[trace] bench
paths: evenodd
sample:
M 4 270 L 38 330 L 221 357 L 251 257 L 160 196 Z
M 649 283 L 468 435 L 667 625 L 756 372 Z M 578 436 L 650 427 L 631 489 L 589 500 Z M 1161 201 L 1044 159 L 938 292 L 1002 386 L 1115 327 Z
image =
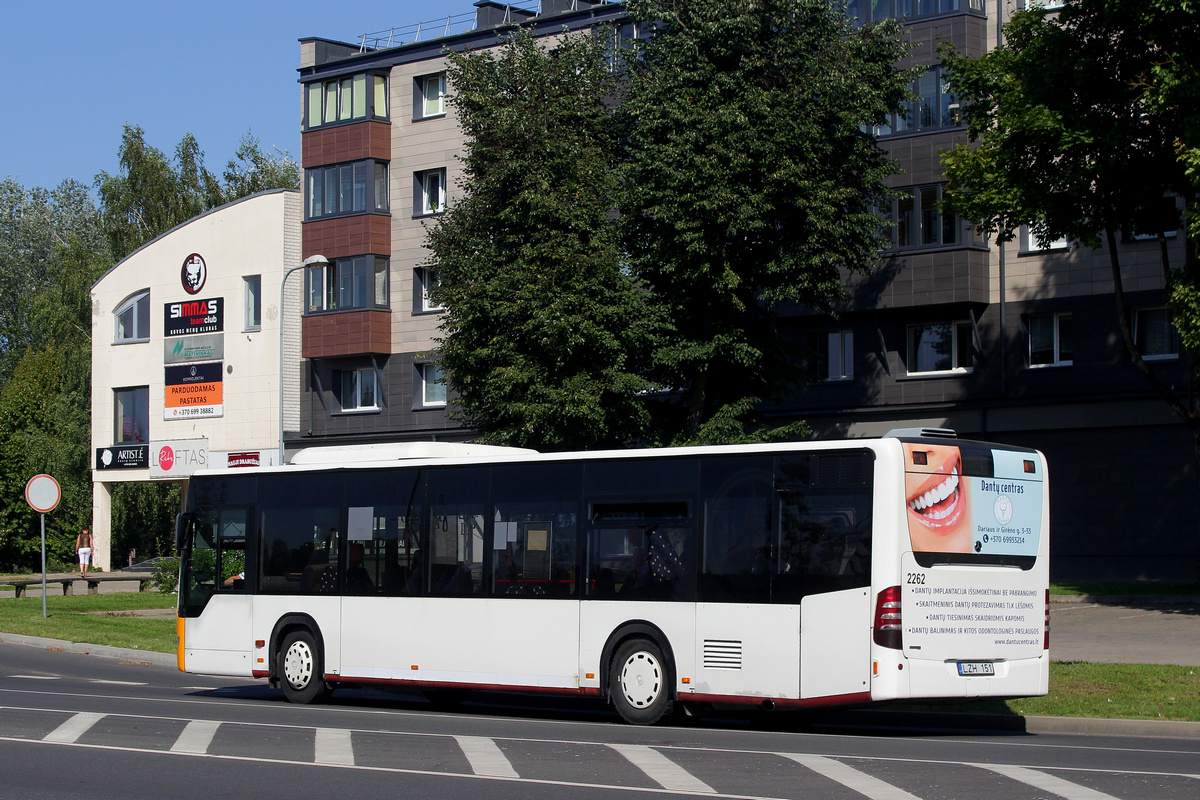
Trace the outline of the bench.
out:
M 146 591 L 152 582 L 152 576 L 142 574 L 118 573 L 101 573 L 87 576 L 47 576 L 46 580 L 47 592 L 49 592 L 51 584 L 61 584 L 63 596 L 73 596 L 73 584 L 77 581 L 85 581 L 87 585 L 87 592 L 91 595 L 99 594 L 99 583 L 110 581 L 139 582 L 139 591 Z M 18 579 L 0 578 L 0 584 L 14 586 L 14 598 L 20 598 L 24 596 L 26 588 L 30 586 L 40 587 L 43 579 L 39 576 L 35 578 L 24 578 Z

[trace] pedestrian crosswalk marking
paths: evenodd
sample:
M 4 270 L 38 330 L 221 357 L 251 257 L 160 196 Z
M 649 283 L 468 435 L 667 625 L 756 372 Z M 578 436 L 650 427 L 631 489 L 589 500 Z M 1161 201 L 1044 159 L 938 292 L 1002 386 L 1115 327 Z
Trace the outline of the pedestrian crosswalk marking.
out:
M 468 760 L 474 773 L 481 776 L 515 778 L 520 777 L 503 753 L 493 740 L 489 738 L 466 736 L 454 736 L 461 750 Z
M 826 777 L 873 800 L 919 800 L 921 799 L 893 785 L 851 767 L 835 759 L 822 756 L 780 752 L 780 756 L 793 760 L 806 768 Z
M 647 746 L 623 744 L 610 744 L 609 746 L 665 789 L 708 794 L 715 794 L 714 789 L 698 779 L 656 750 Z
M 172 753 L 205 754 L 221 723 L 207 720 L 190 720 L 171 748 Z
M 80 712 L 75 714 L 50 733 L 43 737 L 43 741 L 48 742 L 66 744 L 74 743 L 100 720 L 105 716 L 104 714 Z
M 1057 777 L 1041 771 L 1018 766 L 978 764 L 976 766 L 993 771 L 1004 776 L 1044 791 L 1053 793 L 1069 800 L 1117 800 L 1113 796 Z
M 351 731 L 342 729 L 317 728 L 315 732 L 314 757 L 315 763 L 337 765 L 354 766 L 354 757 L 352 744 Z

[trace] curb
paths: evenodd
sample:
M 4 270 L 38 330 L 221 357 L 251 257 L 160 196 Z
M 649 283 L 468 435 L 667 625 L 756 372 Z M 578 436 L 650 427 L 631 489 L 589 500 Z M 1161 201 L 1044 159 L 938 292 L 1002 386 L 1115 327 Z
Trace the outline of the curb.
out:
M 896 729 L 960 733 L 969 731 L 1024 734 L 1071 734 L 1200 739 L 1200 722 L 1169 720 L 1153 720 L 1053 717 L 966 713 L 947 711 L 913 711 L 861 708 L 829 713 L 824 722 L 831 725 L 866 726 Z
M 71 642 L 63 640 L 6 633 L 0 633 L 0 641 L 22 645 L 116 659 L 137 663 L 147 663 L 162 666 L 177 666 L 177 655 L 142 650 L 101 645 Z

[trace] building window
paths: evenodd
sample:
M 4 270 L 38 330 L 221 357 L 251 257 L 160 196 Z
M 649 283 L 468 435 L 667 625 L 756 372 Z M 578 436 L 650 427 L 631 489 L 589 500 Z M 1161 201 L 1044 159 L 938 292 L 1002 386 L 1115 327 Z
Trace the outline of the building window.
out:
M 388 211 L 388 165 L 373 159 L 306 170 L 306 185 L 308 194 L 307 215 L 309 219 L 346 214 Z
M 1033 367 L 1054 366 L 1066 366 L 1072 364 L 1073 352 L 1072 317 L 1070 313 L 1032 315 L 1028 317 L 1029 340 L 1029 365 Z
M 367 118 L 388 119 L 387 96 L 387 76 L 368 73 L 361 73 L 355 75 L 315 82 L 307 84 L 307 105 L 306 128 L 313 128 L 333 123 Z
M 444 407 L 447 402 L 447 391 L 442 368 L 438 363 L 415 363 L 417 389 L 414 393 L 414 397 L 418 399 L 418 406 L 422 408 Z
M 150 290 L 143 290 L 126 299 L 115 311 L 115 343 L 146 342 L 150 336 Z
M 889 114 L 884 122 L 873 127 L 870 131 L 879 139 L 899 134 L 945 128 L 962 127 L 959 104 L 955 96 L 951 93 L 942 67 L 932 67 L 912 82 L 907 89 L 917 99 L 902 101 L 899 113 Z
M 853 331 L 845 330 L 810 334 L 809 345 L 816 358 L 816 373 L 820 381 L 840 381 L 853 379 Z
M 422 216 L 440 213 L 445 210 L 446 176 L 445 168 L 414 173 L 415 182 L 414 216 Z
M 342 411 L 366 411 L 379 409 L 379 392 L 377 371 L 373 366 L 357 369 L 341 370 L 338 382 L 340 389 L 340 395 L 339 400 Z
M 860 25 L 892 19 L 906 20 L 910 21 L 924 17 L 965 12 L 972 12 L 978 15 L 986 14 L 984 0 L 848 0 L 846 15 L 854 24 Z M 1054 5 L 1053 0 L 1047 0 L 1050 5 Z
M 414 108 L 418 111 L 416 118 L 428 118 L 442 116 L 446 113 L 446 74 L 439 74 L 416 78 L 416 93 Z
M 388 259 L 378 256 L 366 255 L 349 258 L 336 259 L 333 263 L 313 265 L 306 270 L 306 312 L 313 312 L 388 307 Z
M 889 205 L 880 210 L 880 214 L 889 225 L 885 227 L 883 235 L 893 249 L 904 249 L 960 246 L 963 242 L 976 240 L 971 231 L 955 213 L 942 211 L 943 187 L 939 185 L 900 189 Z
M 1135 343 L 1144 360 L 1166 360 L 1177 359 L 1179 352 L 1179 340 L 1177 332 L 1172 322 L 1172 313 L 1168 307 L 1136 309 L 1134 315 L 1134 337 Z
M 972 364 L 972 328 L 969 322 L 910 325 L 907 331 L 907 370 L 909 374 L 956 372 L 970 371 Z
M 114 389 L 114 408 L 115 414 L 114 443 L 119 444 L 128 442 L 141 443 L 148 442 L 149 423 L 148 405 L 149 391 L 148 386 Z
M 245 306 L 244 327 L 245 331 L 256 331 L 261 329 L 261 275 L 244 276 L 244 298 Z
M 425 268 L 417 268 L 414 272 L 414 297 L 416 301 L 414 305 L 414 311 L 420 313 L 442 311 L 444 307 L 433 302 L 430 297 L 430 293 L 440 284 L 440 273 L 436 270 Z
M 1047 241 L 1040 240 L 1037 232 L 1031 229 L 1029 225 L 1022 225 L 1020 229 L 1020 251 L 1025 253 L 1059 251 L 1069 250 L 1071 241 L 1065 237 Z

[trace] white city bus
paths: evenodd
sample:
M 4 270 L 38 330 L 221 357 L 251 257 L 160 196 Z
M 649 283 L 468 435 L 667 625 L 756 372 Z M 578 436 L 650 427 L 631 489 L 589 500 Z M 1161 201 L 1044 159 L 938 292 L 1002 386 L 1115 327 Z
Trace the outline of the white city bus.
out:
M 476 688 L 605 697 L 630 723 L 655 724 L 680 703 L 799 708 L 897 699 L 1040 695 L 1048 689 L 1048 523 L 1045 458 L 1034 450 L 955 439 L 950 431 L 896 431 L 881 439 L 738 446 L 547 454 L 463 445 L 426 445 L 386 462 L 371 448 L 324 452 L 336 462 L 213 471 L 193 475 L 176 529 L 181 551 L 178 664 L 184 672 L 266 678 L 295 702 L 316 702 L 338 686 L 382 685 L 415 689 L 448 701 Z

